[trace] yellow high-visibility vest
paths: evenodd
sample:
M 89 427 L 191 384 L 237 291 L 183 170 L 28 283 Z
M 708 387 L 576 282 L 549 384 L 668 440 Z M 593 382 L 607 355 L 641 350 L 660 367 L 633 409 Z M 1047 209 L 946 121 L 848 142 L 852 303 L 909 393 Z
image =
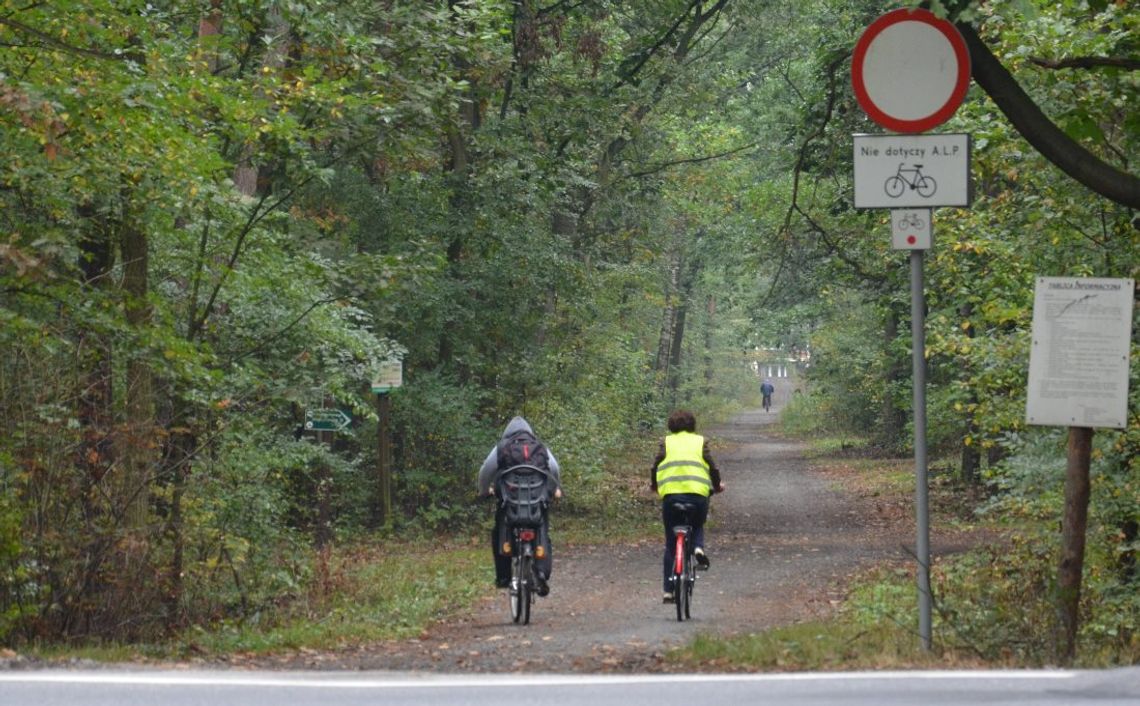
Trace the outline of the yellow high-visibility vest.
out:
M 661 498 L 671 494 L 686 493 L 707 496 L 711 495 L 712 485 L 708 464 L 703 460 L 704 437 L 690 432 L 678 432 L 665 437 L 665 457 L 657 467 L 656 476 L 658 494 Z

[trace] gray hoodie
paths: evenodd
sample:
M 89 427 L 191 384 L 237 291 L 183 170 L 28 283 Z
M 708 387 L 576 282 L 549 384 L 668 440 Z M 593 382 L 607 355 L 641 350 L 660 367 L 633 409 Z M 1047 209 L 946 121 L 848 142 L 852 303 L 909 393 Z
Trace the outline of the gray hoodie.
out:
M 489 495 L 491 486 L 499 473 L 497 453 L 498 448 L 497 442 L 484 461 L 479 472 L 477 482 L 477 492 L 481 495 Z M 500 441 L 519 431 L 526 431 L 534 435 L 533 430 L 527 421 L 521 416 L 516 416 L 508 424 L 500 437 Z M 553 453 L 548 446 L 547 451 L 550 470 L 557 486 L 561 488 L 560 475 L 560 467 Z

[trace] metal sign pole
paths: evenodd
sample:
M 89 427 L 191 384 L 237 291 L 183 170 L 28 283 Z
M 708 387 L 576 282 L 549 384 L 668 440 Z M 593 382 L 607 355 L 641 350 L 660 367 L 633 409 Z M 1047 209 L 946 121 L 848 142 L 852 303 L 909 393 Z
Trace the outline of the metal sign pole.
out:
M 913 250 L 910 257 L 911 269 L 911 289 L 913 372 L 914 440 L 916 473 L 916 521 L 917 529 L 916 552 L 919 607 L 919 629 L 923 650 L 931 650 L 932 620 L 930 582 L 929 518 L 928 511 L 928 472 L 926 434 L 926 372 L 924 335 L 925 319 L 924 275 L 924 250 Z

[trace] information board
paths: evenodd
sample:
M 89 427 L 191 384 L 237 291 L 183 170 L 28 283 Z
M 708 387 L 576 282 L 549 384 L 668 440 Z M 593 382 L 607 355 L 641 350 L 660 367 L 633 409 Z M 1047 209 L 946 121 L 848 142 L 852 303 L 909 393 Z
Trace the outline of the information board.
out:
M 1129 354 L 1132 323 L 1134 282 L 1130 279 L 1039 277 L 1036 284 L 1032 325 L 1032 344 L 1028 377 L 1027 422 L 1034 425 L 1123 428 L 1127 425 Z

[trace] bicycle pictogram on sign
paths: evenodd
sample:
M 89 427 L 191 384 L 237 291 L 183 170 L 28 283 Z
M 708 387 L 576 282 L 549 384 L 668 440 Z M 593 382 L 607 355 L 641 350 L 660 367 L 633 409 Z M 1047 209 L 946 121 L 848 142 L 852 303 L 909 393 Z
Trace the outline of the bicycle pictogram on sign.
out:
M 898 221 L 898 227 L 904 230 L 908 229 L 921 230 L 926 226 L 925 222 L 919 217 L 917 212 L 911 211 L 905 211 Z
M 921 169 L 923 165 L 915 164 L 910 168 L 904 168 L 905 163 L 900 163 L 898 169 L 895 174 L 887 178 L 884 184 L 884 191 L 890 198 L 899 198 L 908 187 L 923 197 L 930 197 L 935 193 L 937 186 L 933 178 L 922 173 Z

